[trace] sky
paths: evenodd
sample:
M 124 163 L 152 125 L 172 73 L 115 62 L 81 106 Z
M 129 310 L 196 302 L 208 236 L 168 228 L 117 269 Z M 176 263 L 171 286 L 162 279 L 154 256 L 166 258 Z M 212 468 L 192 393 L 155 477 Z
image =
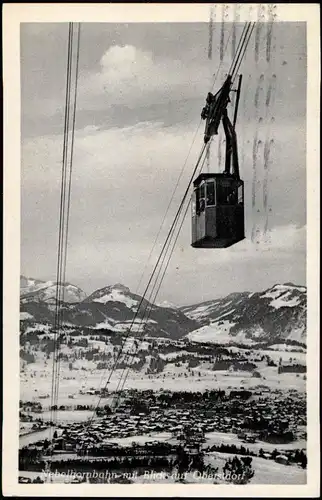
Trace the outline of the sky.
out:
M 204 124 L 200 124 L 200 114 L 208 91 L 222 84 L 232 61 L 233 26 L 228 22 L 224 28 L 224 59 L 220 62 L 221 25 L 214 24 L 212 60 L 208 59 L 208 23 L 152 23 L 136 24 L 82 23 L 71 202 L 66 279 L 89 293 L 104 286 L 121 283 L 138 293 L 144 289 L 191 176 L 202 144 Z M 257 25 L 240 68 L 243 78 L 237 128 L 241 177 L 245 183 L 246 239 L 229 249 L 192 249 L 190 211 L 187 215 L 157 300 L 166 300 L 178 305 L 197 303 L 240 291 L 261 291 L 277 283 L 291 282 L 303 285 L 306 279 L 306 23 L 277 23 L 273 25 L 270 57 L 267 61 L 267 25 Z M 56 271 L 65 91 L 68 24 L 28 23 L 21 27 L 21 275 L 55 281 Z M 209 169 L 215 173 L 223 170 L 224 138 L 221 131 L 212 142 Z M 264 159 L 264 143 L 270 143 L 269 160 Z M 244 25 L 236 24 L 235 32 L 237 43 Z M 257 156 L 253 152 L 254 140 L 259 141 Z M 255 57 L 255 40 L 259 40 L 257 61 Z M 265 184 L 268 192 L 266 206 L 263 195 Z M 270 106 L 265 105 L 270 87 Z

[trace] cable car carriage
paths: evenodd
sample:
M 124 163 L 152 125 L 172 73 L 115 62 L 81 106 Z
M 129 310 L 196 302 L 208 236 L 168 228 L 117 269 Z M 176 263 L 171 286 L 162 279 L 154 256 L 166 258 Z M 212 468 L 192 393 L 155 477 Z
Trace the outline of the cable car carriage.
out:
M 220 122 L 222 121 L 226 138 L 225 169 L 223 173 L 202 173 L 195 179 L 191 203 L 192 211 L 192 248 L 225 248 L 237 243 L 245 238 L 244 215 L 244 182 L 240 179 L 239 170 L 236 133 L 235 128 L 241 85 L 241 75 L 239 81 L 233 123 L 229 119 L 226 108 L 229 101 L 229 94 L 231 90 L 231 79 L 229 75 L 223 86 L 216 95 L 208 94 L 206 106 L 202 111 L 202 118 L 207 120 L 206 122 L 204 142 L 207 143 L 212 135 L 217 135 Z

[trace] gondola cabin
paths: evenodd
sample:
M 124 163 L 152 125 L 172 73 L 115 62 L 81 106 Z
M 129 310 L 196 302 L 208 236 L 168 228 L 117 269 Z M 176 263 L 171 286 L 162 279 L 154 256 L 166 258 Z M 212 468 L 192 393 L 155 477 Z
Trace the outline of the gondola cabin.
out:
M 197 248 L 226 248 L 244 239 L 245 238 L 244 209 L 244 185 L 243 181 L 235 176 L 219 173 L 201 173 L 194 182 L 194 188 L 192 196 L 192 247 Z

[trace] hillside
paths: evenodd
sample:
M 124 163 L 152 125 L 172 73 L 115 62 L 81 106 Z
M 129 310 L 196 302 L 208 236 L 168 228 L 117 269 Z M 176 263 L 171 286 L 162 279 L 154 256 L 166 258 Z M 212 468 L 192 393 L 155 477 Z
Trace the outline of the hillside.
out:
M 306 287 L 289 284 L 278 284 L 263 292 L 250 293 L 248 292 L 231 294 L 226 297 L 219 299 L 181 308 L 181 310 L 185 315 L 199 323 L 200 328 L 188 335 L 189 339 L 195 341 L 225 343 L 231 341 L 246 343 L 261 342 L 278 343 L 286 340 L 306 343 L 306 316 L 307 298 Z

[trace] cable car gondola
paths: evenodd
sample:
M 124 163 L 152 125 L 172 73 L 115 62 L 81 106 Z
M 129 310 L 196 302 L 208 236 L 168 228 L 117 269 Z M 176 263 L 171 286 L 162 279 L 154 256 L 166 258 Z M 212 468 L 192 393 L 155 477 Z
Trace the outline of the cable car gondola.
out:
M 192 248 L 226 248 L 237 243 L 245 238 L 244 215 L 244 182 L 240 179 L 238 158 L 237 139 L 235 129 L 241 86 L 242 76 L 239 77 L 233 123 L 228 119 L 227 106 L 230 101 L 229 95 L 232 90 L 232 80 L 229 74 L 222 88 L 214 95 L 208 92 L 206 104 L 201 113 L 201 117 L 206 120 L 204 142 L 208 143 L 211 137 L 218 134 L 218 128 L 222 121 L 226 139 L 225 170 L 221 173 L 202 173 L 195 179 L 192 197 Z

